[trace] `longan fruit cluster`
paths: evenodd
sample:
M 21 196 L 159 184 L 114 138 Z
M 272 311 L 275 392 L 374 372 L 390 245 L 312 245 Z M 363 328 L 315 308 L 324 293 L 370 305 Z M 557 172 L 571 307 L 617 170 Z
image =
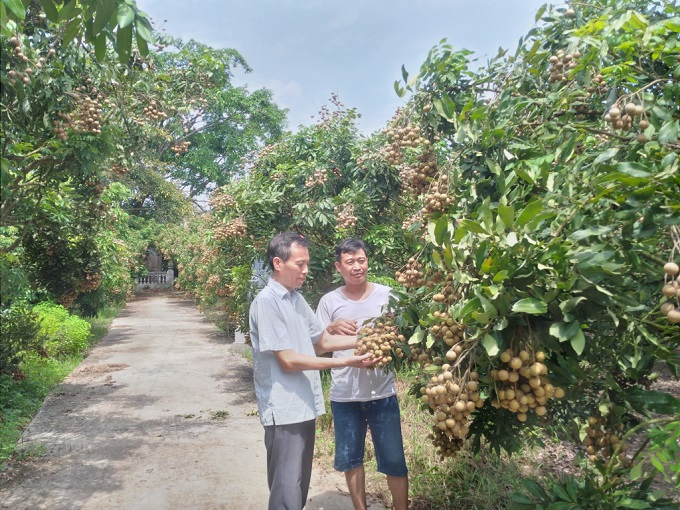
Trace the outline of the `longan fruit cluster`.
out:
M 446 174 L 441 174 L 434 187 L 430 189 L 428 193 L 423 197 L 424 205 L 421 211 L 422 217 L 427 217 L 435 213 L 444 211 L 447 207 L 455 202 L 454 196 L 449 195 L 449 176 Z
M 389 127 L 384 131 L 390 140 L 392 140 L 398 150 L 407 147 L 417 147 L 425 141 L 420 135 L 420 128 L 416 125 L 409 124 L 401 127 L 395 126 Z
M 372 354 L 371 359 L 378 357 L 383 357 L 375 366 L 379 368 L 387 367 L 393 359 L 392 354 L 399 358 L 403 358 L 404 354 L 400 347 L 398 347 L 398 342 L 405 342 L 405 337 L 399 333 L 397 326 L 393 324 L 391 320 L 378 320 L 371 326 L 363 326 L 357 333 L 359 338 L 354 353 L 356 355 L 362 355 L 368 353 Z
M 576 67 L 578 58 L 580 58 L 581 54 L 578 50 L 573 53 L 567 53 L 560 48 L 555 55 L 550 55 L 549 60 L 551 64 L 550 70 L 550 75 L 548 79 L 548 83 L 563 83 L 569 81 L 568 71 Z
M 404 156 L 399 148 L 398 143 L 392 143 L 386 147 L 385 152 L 385 157 L 386 161 L 389 165 L 396 166 L 403 164 L 404 160 Z
M 77 293 L 74 289 L 70 289 L 66 291 L 59 297 L 58 302 L 61 305 L 65 308 L 70 309 L 73 303 L 77 297 Z
M 421 131 L 418 126 L 411 124 L 399 126 L 398 112 L 388 128 L 383 131 L 392 142 L 386 149 L 386 160 L 389 165 L 398 166 L 404 164 L 404 151 L 408 148 L 422 148 L 421 154 L 416 157 L 415 163 L 403 166 L 400 171 L 400 177 L 402 181 L 402 188 L 407 192 L 411 192 L 417 197 L 428 190 L 430 181 L 437 173 L 436 158 L 432 149 L 430 140 L 421 136 Z
M 440 373 L 432 377 L 426 386 L 421 388 L 421 401 L 426 404 L 433 413 L 434 422 L 430 438 L 438 449 L 438 453 L 442 458 L 450 456 L 460 449 L 469 431 L 470 415 L 475 409 L 480 408 L 484 405 L 484 398 L 478 393 L 479 385 L 477 372 L 471 372 L 465 377 L 460 377 L 460 373 L 454 373 L 449 364 L 443 364 Z
M 101 117 L 102 104 L 98 101 L 104 97 L 100 94 L 93 99 L 88 94 L 84 94 L 79 97 L 79 103 L 77 107 L 77 118 L 72 124 L 73 130 L 81 132 L 90 132 L 94 134 L 100 134 L 101 130 L 102 116 Z
M 103 181 L 99 180 L 91 180 L 93 181 L 88 181 L 88 183 L 92 188 L 92 194 L 95 196 L 100 196 L 104 191 L 107 187 L 105 183 Z
M 543 363 L 546 355 L 540 351 L 536 352 L 534 357 L 524 348 L 518 354 L 509 349 L 501 353 L 500 359 L 502 363 L 501 368 L 492 370 L 490 374 L 496 385 L 496 399 L 491 403 L 497 408 L 505 408 L 516 414 L 521 423 L 527 420 L 527 413 L 531 409 L 539 416 L 544 416 L 547 412 L 545 405 L 550 398 L 560 398 L 564 396 L 564 390 L 551 384 L 547 376 L 549 368 Z
M 670 322 L 676 324 L 680 323 L 680 306 L 677 305 L 680 303 L 680 266 L 674 262 L 669 262 L 664 265 L 664 271 L 665 275 L 664 279 L 665 283 L 662 289 L 662 294 L 668 299 L 660 307 L 662 311 Z
M 442 365 L 442 358 L 438 355 L 436 351 L 430 348 L 419 346 L 411 348 L 410 360 L 423 366 L 424 367 L 431 365 Z
M 189 150 L 191 143 L 190 141 L 178 141 L 173 144 L 170 149 L 174 154 L 177 157 L 185 153 Z
M 15 57 L 20 60 L 24 62 L 28 62 L 28 58 L 23 52 L 23 47 L 21 42 L 19 38 L 15 36 L 11 37 L 9 42 L 13 48 L 13 52 Z
M 121 176 L 126 174 L 130 171 L 129 170 L 126 166 L 118 164 L 114 164 L 110 169 L 111 172 L 116 175 Z
M 424 286 L 426 283 L 425 275 L 423 271 L 423 264 L 411 256 L 408 261 L 404 270 L 395 272 L 396 280 L 407 288 L 416 288 Z
M 624 104 L 617 102 L 611 107 L 605 115 L 604 119 L 614 129 L 619 129 L 627 132 L 633 128 L 633 122 L 638 119 L 637 124 L 640 131 L 636 138 L 638 142 L 645 143 L 647 139 L 643 132 L 649 125 L 645 115 L 645 110 L 643 104 L 637 104 L 631 101 Z
M 337 230 L 347 229 L 353 227 L 357 222 L 358 218 L 354 214 L 354 204 L 346 204 L 343 206 L 338 206 L 334 207 L 334 212 L 336 215 L 337 222 L 336 226 Z
M 588 94 L 602 93 L 606 92 L 607 88 L 603 74 L 597 73 L 593 78 L 591 83 L 587 89 Z
M 586 434 L 583 440 L 588 458 L 591 462 L 602 461 L 608 461 L 619 446 L 620 440 L 616 431 L 611 430 L 607 430 L 607 421 L 604 417 L 593 415 L 588 418 L 588 425 L 585 430 Z M 626 464 L 628 460 L 625 454 L 628 448 L 625 443 L 621 448 L 618 459 L 621 463 Z M 623 424 L 617 424 L 620 433 L 623 428 Z
M 412 165 L 403 167 L 400 172 L 400 177 L 402 181 L 402 189 L 406 192 L 418 196 L 428 191 L 431 181 L 437 173 L 437 164 L 435 155 L 430 146 L 426 146 L 422 153 L 416 158 L 416 162 Z
M 101 114 L 103 105 L 100 101 L 105 100 L 104 96 L 94 88 L 89 89 L 85 86 L 80 86 L 74 89 L 72 96 L 76 102 L 76 107 L 74 112 L 70 115 L 63 112 L 57 112 L 57 117 L 60 119 L 52 121 L 53 128 L 55 135 L 63 141 L 68 140 L 68 134 L 66 129 L 71 129 L 76 132 L 89 132 L 96 135 L 100 134 L 103 120 Z M 88 86 L 92 82 L 91 78 L 87 78 Z
M 164 111 L 160 110 L 157 102 L 152 100 L 149 105 L 144 107 L 142 111 L 145 117 L 149 119 L 152 119 L 157 121 L 167 119 L 168 115 Z
M 47 59 L 46 57 L 40 57 L 36 63 L 34 64 L 35 70 L 31 67 L 26 67 L 22 71 L 18 69 L 9 69 L 8 74 L 8 83 L 13 86 L 18 82 L 27 85 L 31 83 L 31 77 L 33 73 L 41 70 Z M 30 65 L 30 60 L 28 56 L 24 54 L 22 42 L 19 37 L 14 36 L 9 39 L 10 44 L 13 48 L 13 53 L 14 59 L 10 59 L 8 63 L 10 65 L 14 64 L 16 59 L 19 64 L 26 64 Z M 47 57 L 51 57 L 56 53 L 54 49 L 50 48 L 47 54 Z
M 213 229 L 214 238 L 218 241 L 236 238 L 245 238 L 247 226 L 243 218 L 237 218 L 227 223 L 219 226 Z
M 230 195 L 218 189 L 213 192 L 209 198 L 209 202 L 210 206 L 214 209 L 218 209 L 229 208 L 233 206 L 236 202 L 234 198 Z
M 14 85 L 17 81 L 21 81 L 23 84 L 27 85 L 31 83 L 31 79 L 30 77 L 34 71 L 30 68 L 26 68 L 23 73 L 15 69 L 8 71 L 9 80 L 8 80 L 11 85 Z
M 454 353 L 451 355 L 447 352 L 446 356 L 449 361 L 454 361 L 461 352 L 460 343 L 464 337 L 464 326 L 456 321 L 445 311 L 435 311 L 433 315 L 439 320 L 439 323 L 435 324 L 430 327 L 430 331 L 435 338 L 440 338 L 450 347 L 454 346 L 460 349 L 452 349 L 448 352 Z
M 53 131 L 56 136 L 63 141 L 68 141 L 68 134 L 66 130 L 63 126 L 71 127 L 71 117 L 67 114 L 62 113 L 64 112 L 58 112 L 57 115 L 61 120 L 62 122 L 55 120 L 52 121 Z
M 220 279 L 219 275 L 211 274 L 213 275 L 208 276 L 208 277 L 205 283 L 205 288 L 210 290 L 211 289 L 218 286 L 220 283 Z
M 416 212 L 402 222 L 402 229 L 406 231 L 411 229 L 415 225 L 422 225 L 422 215 L 418 212 Z
M 309 189 L 315 186 L 323 186 L 327 182 L 328 178 L 327 172 L 322 169 L 315 169 L 313 174 L 308 177 L 305 183 L 305 187 Z
M 460 294 L 455 287 L 454 280 L 453 281 L 454 276 L 453 273 L 447 273 L 443 283 L 441 285 L 439 291 L 432 296 L 433 301 L 440 303 L 446 303 L 450 304 L 460 299 Z
M 215 294 L 220 297 L 235 296 L 236 289 L 234 285 L 225 284 L 221 286 L 216 290 Z
M 85 279 L 77 283 L 76 287 L 79 292 L 90 292 L 95 290 L 100 287 L 102 280 L 101 274 L 97 272 L 98 273 L 89 273 L 85 275 Z
M 421 143 L 420 130 L 418 126 L 412 125 L 398 126 L 399 118 L 394 118 L 391 125 L 383 131 L 391 142 L 386 148 L 385 153 L 387 163 L 393 166 L 401 165 L 404 161 L 403 149 L 407 147 L 416 147 Z

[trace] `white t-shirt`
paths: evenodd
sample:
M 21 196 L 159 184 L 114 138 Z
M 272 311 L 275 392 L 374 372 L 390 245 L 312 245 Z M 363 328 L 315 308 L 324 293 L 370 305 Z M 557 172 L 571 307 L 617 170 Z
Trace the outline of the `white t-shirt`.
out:
M 359 401 L 370 401 L 388 397 L 396 394 L 392 372 L 377 368 L 370 369 L 362 368 L 344 367 L 331 369 L 332 382 L 331 380 L 330 400 L 338 402 Z M 356 320 L 358 327 L 362 326 L 365 320 L 378 317 L 382 314 L 383 308 L 388 302 L 391 288 L 384 285 L 373 283 L 373 290 L 367 299 L 359 301 L 350 300 L 339 288 L 330 292 L 322 297 L 317 308 L 316 313 L 324 328 L 333 321 L 340 318 Z M 333 352 L 334 357 L 353 355 L 354 349 Z

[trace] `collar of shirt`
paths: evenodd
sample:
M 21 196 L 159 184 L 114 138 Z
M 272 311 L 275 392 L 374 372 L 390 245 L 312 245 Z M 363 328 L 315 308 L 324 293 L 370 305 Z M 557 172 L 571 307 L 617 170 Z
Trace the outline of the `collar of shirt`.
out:
M 294 303 L 297 298 L 299 294 L 295 289 L 289 291 L 281 284 L 274 279 L 270 277 L 268 284 L 276 295 L 282 299 L 288 299 L 289 301 Z

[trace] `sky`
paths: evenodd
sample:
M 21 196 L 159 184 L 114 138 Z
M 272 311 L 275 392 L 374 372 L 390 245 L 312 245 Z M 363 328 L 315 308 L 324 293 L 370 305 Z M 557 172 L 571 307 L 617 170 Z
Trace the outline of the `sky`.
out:
M 393 83 L 401 78 L 402 64 L 411 75 L 417 73 L 429 51 L 443 39 L 456 49 L 469 49 L 481 65 L 497 54 L 500 47 L 515 52 L 520 37 L 535 25 L 535 12 L 548 0 L 193 0 L 137 0 L 138 7 L 153 19 L 156 30 L 186 40 L 192 39 L 216 48 L 231 48 L 237 50 L 253 69 L 252 73 L 236 73 L 234 84 L 247 86 L 251 91 L 264 87 L 272 91 L 277 105 L 288 110 L 288 129 L 294 131 L 301 125 L 309 126 L 317 121 L 319 110 L 335 93 L 346 107 L 356 108 L 360 116 L 357 127 L 366 135 L 383 128 L 406 99 L 397 97 Z

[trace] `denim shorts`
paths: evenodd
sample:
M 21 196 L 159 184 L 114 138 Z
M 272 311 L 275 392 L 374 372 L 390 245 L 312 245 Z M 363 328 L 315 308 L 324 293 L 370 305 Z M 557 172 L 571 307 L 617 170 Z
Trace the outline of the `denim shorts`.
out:
M 363 465 L 365 442 L 367 428 L 370 428 L 377 462 L 377 470 L 385 475 L 399 477 L 405 477 L 408 473 L 404 454 L 399 405 L 396 395 L 386 398 L 363 402 L 337 402 L 331 401 L 335 435 L 335 456 L 334 467 L 337 471 L 346 472 Z

